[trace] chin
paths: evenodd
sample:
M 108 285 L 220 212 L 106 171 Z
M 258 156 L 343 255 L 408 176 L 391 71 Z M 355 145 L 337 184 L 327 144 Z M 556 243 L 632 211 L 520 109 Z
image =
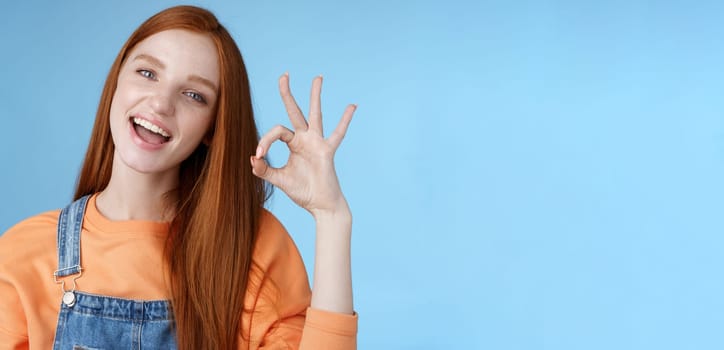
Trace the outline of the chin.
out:
M 136 173 L 149 175 L 166 173 L 172 169 L 173 167 L 161 162 L 157 159 L 137 154 L 132 154 L 126 155 L 117 153 L 120 161 L 115 163 L 114 167 L 121 167 Z M 127 171 L 119 169 L 122 173 Z

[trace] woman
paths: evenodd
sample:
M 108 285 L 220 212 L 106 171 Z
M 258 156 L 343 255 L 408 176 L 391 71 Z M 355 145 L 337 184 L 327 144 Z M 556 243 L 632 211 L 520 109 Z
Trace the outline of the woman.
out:
M 290 93 L 287 73 L 280 78 L 280 92 L 295 131 L 278 126 L 259 139 L 253 116 L 248 80 L 241 55 L 231 36 L 210 12 L 196 7 L 183 6 L 166 9 L 144 22 L 125 43 L 112 66 L 105 85 L 73 203 L 61 211 L 48 212 L 23 221 L 0 237 L 0 349 L 46 348 L 261 349 L 355 349 L 357 317 L 353 311 L 350 270 L 351 214 L 336 178 L 333 156 L 345 133 L 356 106 L 350 104 L 334 132 L 326 140 L 322 134 L 320 98 L 322 77 L 313 80 L 309 117 L 307 121 Z M 278 221 L 262 207 L 268 195 L 265 180 L 279 188 L 314 216 L 317 228 L 314 285 L 311 293 L 303 263 L 290 237 Z M 291 152 L 286 166 L 278 169 L 270 167 L 263 158 L 275 140 L 285 141 Z

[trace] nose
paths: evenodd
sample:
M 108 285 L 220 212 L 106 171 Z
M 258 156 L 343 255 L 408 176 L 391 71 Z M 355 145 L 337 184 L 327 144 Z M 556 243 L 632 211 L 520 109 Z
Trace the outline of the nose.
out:
M 164 116 L 172 116 L 175 111 L 173 94 L 165 91 L 157 91 L 150 99 L 150 106 L 156 114 Z

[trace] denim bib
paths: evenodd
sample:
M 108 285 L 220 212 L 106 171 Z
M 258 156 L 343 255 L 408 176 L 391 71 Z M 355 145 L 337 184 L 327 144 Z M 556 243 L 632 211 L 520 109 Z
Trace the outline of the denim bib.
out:
M 151 301 L 131 300 L 91 294 L 76 291 L 75 281 L 83 276 L 80 259 L 80 238 L 83 218 L 89 195 L 74 202 L 62 210 L 59 218 L 57 234 L 58 268 L 53 277 L 63 291 L 53 350 L 98 349 L 176 349 L 175 328 L 170 303 L 165 300 Z

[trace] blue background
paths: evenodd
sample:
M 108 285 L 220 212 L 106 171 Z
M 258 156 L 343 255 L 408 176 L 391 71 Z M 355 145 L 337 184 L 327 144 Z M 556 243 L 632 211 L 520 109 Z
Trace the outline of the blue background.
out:
M 724 282 L 722 278 L 724 237 L 724 120 L 723 115 L 724 3 L 713 1 L 505 1 L 391 2 L 378 0 L 350 3 L 333 1 L 195 2 L 214 11 L 238 41 L 248 66 L 258 120 L 263 131 L 279 123 L 289 125 L 276 89 L 278 76 L 289 70 L 294 91 L 306 111 L 311 78 L 324 73 L 323 107 L 329 131 L 348 102 L 360 107 L 337 157 L 338 172 L 355 216 L 353 251 L 355 305 L 360 315 L 359 349 L 724 349 Z M 88 139 L 105 75 L 123 42 L 144 19 L 175 2 L 9 1 L 0 12 L 0 101 L 2 120 L 0 131 L 0 233 L 25 217 L 68 203 Z M 278 190 L 269 205 L 291 231 L 310 268 L 313 260 L 313 221 Z M 279 166 L 287 157 L 281 146 L 273 148 L 272 162 Z

